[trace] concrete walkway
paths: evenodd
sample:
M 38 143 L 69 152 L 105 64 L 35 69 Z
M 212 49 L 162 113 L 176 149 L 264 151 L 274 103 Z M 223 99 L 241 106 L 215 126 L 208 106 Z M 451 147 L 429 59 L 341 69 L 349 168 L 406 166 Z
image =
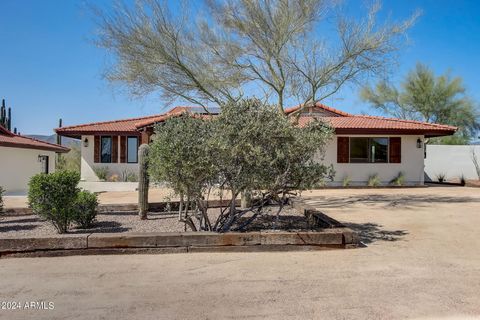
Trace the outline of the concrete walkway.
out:
M 460 188 L 430 188 L 426 189 L 350 190 L 326 190 L 310 193 L 310 202 L 335 218 L 345 221 L 361 232 L 363 240 L 369 246 L 361 249 L 314 252 L 256 253 L 211 253 L 152 255 L 86 256 L 52 258 L 0 259 L 0 291 L 2 301 L 50 301 L 54 303 L 55 310 L 0 310 L 0 318 L 5 319 L 291 319 L 480 319 L 480 189 Z

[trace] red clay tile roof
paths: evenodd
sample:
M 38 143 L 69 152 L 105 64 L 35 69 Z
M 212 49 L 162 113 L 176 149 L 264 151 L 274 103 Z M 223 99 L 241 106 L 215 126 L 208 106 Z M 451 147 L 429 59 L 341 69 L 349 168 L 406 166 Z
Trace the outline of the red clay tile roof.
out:
M 170 117 L 180 115 L 186 112 L 190 112 L 191 108 L 197 108 L 199 107 L 178 106 L 173 108 L 164 114 L 154 115 L 143 117 L 118 120 L 92 123 L 72 126 L 68 126 L 55 129 L 55 132 L 63 136 L 67 136 L 75 138 L 79 138 L 83 135 L 117 134 L 122 135 L 140 135 L 139 129 L 164 121 Z
M 117 134 L 126 134 L 139 135 L 136 125 L 137 123 L 145 120 L 154 119 L 164 115 L 152 115 L 150 116 L 118 120 L 101 122 L 97 122 L 72 126 L 67 126 L 55 129 L 55 132 L 63 136 L 67 136 L 75 138 L 80 138 L 81 135 L 87 135 L 110 134 L 114 133 Z
M 315 117 L 329 122 L 337 134 L 418 134 L 430 137 L 448 135 L 454 134 L 457 128 L 451 126 L 414 121 L 371 116 L 353 115 L 324 105 L 316 102 L 314 110 L 310 110 L 299 118 L 299 124 L 304 125 L 310 121 Z M 172 109 L 166 113 L 158 115 L 154 115 L 145 117 L 94 123 L 59 128 L 55 130 L 60 135 L 78 138 L 82 135 L 122 134 L 140 135 L 139 130 L 143 128 L 165 120 L 173 116 L 177 116 L 199 107 L 187 107 L 181 106 Z M 285 109 L 285 113 L 289 114 L 299 109 L 299 105 L 291 108 Z M 202 117 L 209 117 L 203 114 Z
M 319 102 L 315 102 L 315 109 L 319 109 L 323 111 L 329 116 L 353 116 L 350 114 L 342 111 L 325 105 Z M 285 114 L 289 114 L 300 109 L 301 105 L 298 105 L 293 107 L 285 109 Z
M 0 146 L 16 148 L 36 149 L 56 152 L 67 153 L 70 149 L 59 145 L 46 142 L 23 136 L 15 134 L 0 126 Z
M 457 128 L 452 126 L 400 119 L 374 116 L 352 115 L 353 116 L 341 117 L 325 117 L 319 118 L 333 126 L 337 134 L 421 134 L 430 137 L 449 135 L 454 134 Z M 303 126 L 314 119 L 314 117 L 308 116 L 299 117 L 299 125 Z

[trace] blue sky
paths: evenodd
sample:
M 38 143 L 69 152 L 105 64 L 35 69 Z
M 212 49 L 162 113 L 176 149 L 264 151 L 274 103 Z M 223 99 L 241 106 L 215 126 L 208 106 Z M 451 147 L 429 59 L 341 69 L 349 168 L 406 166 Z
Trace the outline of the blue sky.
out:
M 0 0 L 1 21 L 0 28 L 0 98 L 5 98 L 14 111 L 13 123 L 22 133 L 51 134 L 53 128 L 57 126 L 58 118 L 63 118 L 65 125 L 146 115 L 163 112 L 165 108 L 155 95 L 141 100 L 132 99 L 102 79 L 102 74 L 108 58 L 105 52 L 92 44 L 95 28 L 85 2 L 72 0 Z M 416 9 L 423 9 L 423 14 L 409 33 L 410 44 L 399 52 L 398 66 L 395 67 L 393 81 L 399 80 L 418 62 L 428 63 L 438 74 L 450 70 L 453 75 L 462 77 L 469 93 L 476 101 L 480 102 L 480 20 L 478 16 L 480 1 L 454 0 L 384 0 L 381 18 L 390 14 L 392 20 L 404 19 Z M 324 101 L 330 105 L 349 112 L 359 113 L 370 109 L 358 99 L 358 88 L 347 87 L 333 98 Z M 363 1 L 351 0 L 345 4 L 348 11 L 355 13 Z M 102 4 L 108 6 L 111 2 L 104 0 Z

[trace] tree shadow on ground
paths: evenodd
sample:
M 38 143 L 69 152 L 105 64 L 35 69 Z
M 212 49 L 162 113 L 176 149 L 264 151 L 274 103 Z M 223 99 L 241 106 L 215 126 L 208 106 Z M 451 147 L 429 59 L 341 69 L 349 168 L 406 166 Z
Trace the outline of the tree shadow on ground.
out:
M 365 244 L 369 244 L 376 241 L 395 241 L 402 240 L 403 237 L 409 233 L 404 230 L 387 230 L 381 229 L 382 226 L 375 223 L 342 223 L 347 227 L 357 232 L 359 236 L 361 242 Z
M 118 216 L 134 216 L 138 215 L 138 211 L 107 211 L 103 212 L 104 211 L 100 212 L 99 211 L 99 215 L 104 215 L 109 216 L 107 215 Z
M 26 223 L 32 223 L 41 222 L 41 218 L 40 220 L 38 217 L 33 217 L 35 218 L 25 218 L 12 220 L 8 220 L 4 221 L 0 220 L 0 224 L 9 224 Z
M 453 197 L 443 196 L 421 195 L 385 195 L 371 194 L 373 195 L 338 197 L 316 197 L 311 199 L 305 198 L 305 199 L 310 205 L 314 205 L 323 208 L 339 208 L 356 204 L 373 205 L 383 205 L 386 207 L 411 207 L 415 206 L 419 207 L 423 206 L 426 207 L 431 205 L 431 203 L 463 203 L 470 202 L 475 203 L 480 202 L 480 198 L 466 197 Z
M 5 232 L 10 232 L 21 231 L 32 230 L 38 227 L 38 225 L 31 224 L 27 225 L 15 225 L 14 224 L 10 225 L 0 226 L 0 233 Z
M 78 228 L 69 230 L 71 231 L 68 232 L 74 234 L 93 233 L 117 233 L 126 232 L 130 230 L 130 228 L 123 227 L 121 223 L 114 221 L 100 221 L 98 222 L 94 222 L 93 227 L 88 229 L 82 229 Z

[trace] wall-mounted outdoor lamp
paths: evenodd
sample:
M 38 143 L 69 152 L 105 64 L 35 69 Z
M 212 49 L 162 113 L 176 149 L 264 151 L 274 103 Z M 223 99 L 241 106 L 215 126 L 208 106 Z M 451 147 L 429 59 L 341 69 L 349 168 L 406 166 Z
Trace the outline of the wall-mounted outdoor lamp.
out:
M 88 138 L 85 138 L 83 142 L 84 147 L 86 147 L 87 148 L 89 144 Z
M 417 148 L 422 148 L 422 140 L 419 138 L 418 137 L 416 144 Z

